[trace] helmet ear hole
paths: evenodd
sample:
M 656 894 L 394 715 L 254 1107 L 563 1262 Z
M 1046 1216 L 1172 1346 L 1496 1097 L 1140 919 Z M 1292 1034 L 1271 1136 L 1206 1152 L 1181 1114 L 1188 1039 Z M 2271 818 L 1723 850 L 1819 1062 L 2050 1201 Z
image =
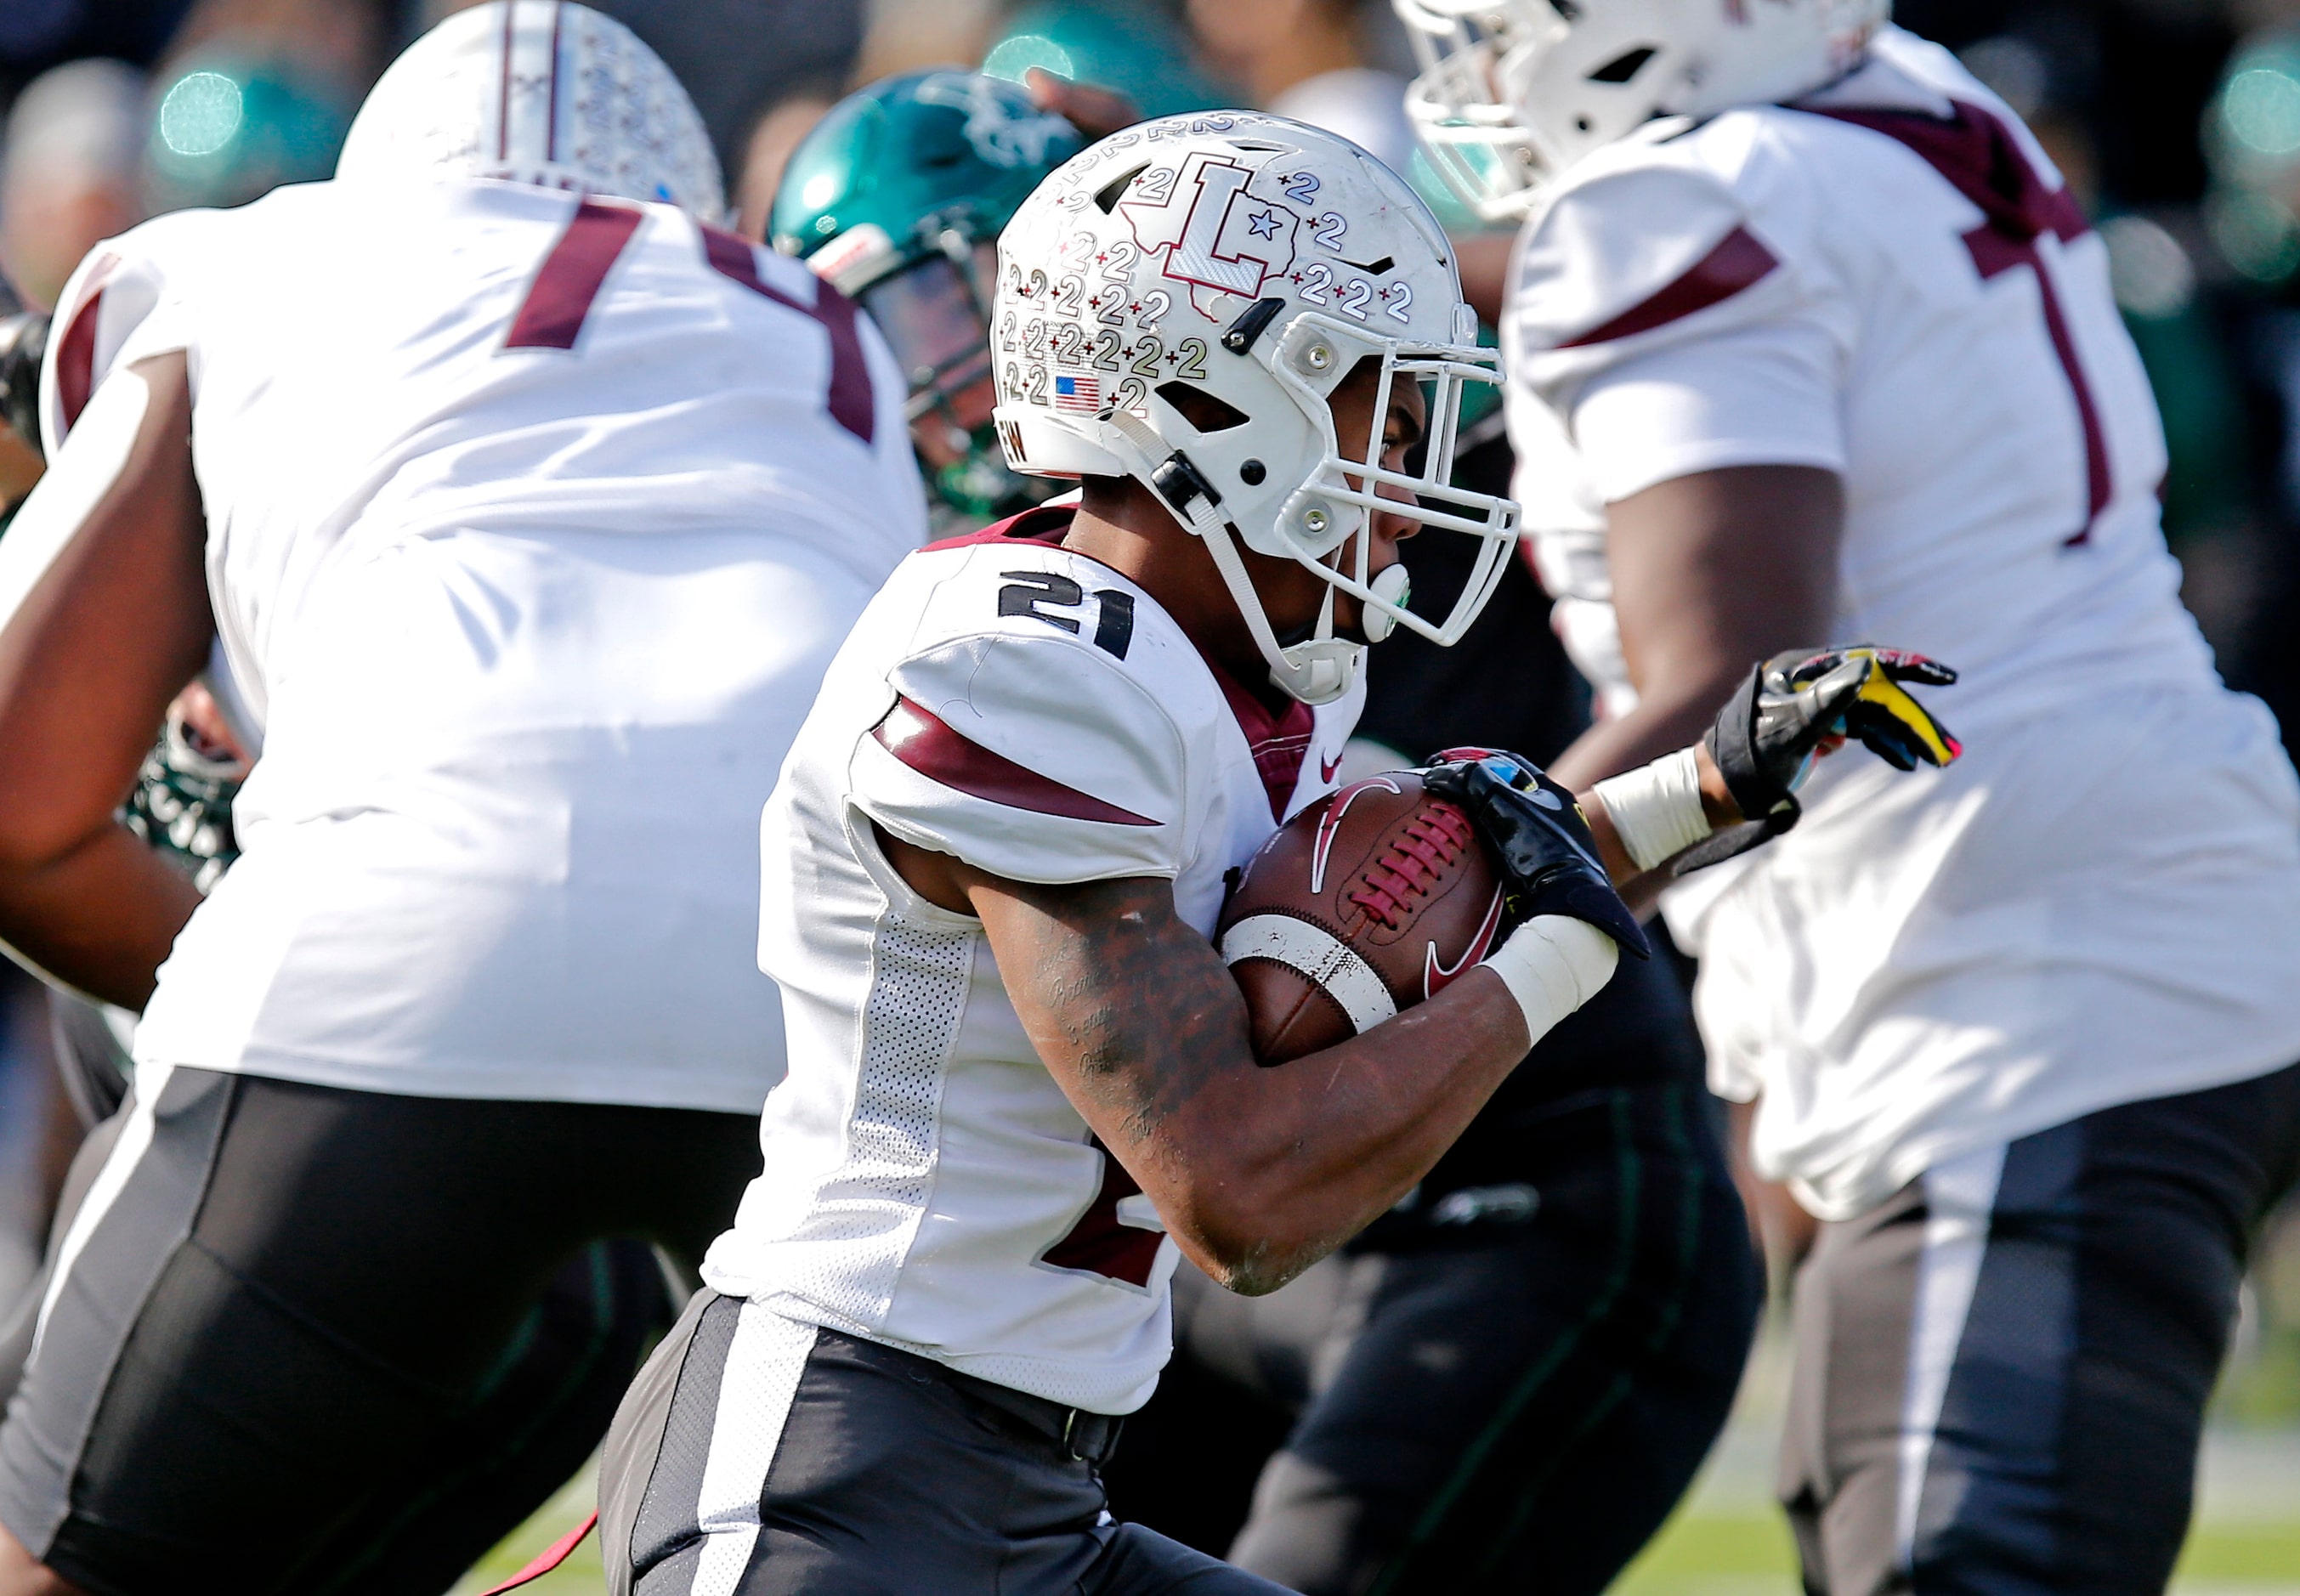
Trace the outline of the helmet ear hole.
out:
M 1251 418 L 1211 392 L 1185 382 L 1172 380 L 1161 385 L 1154 391 L 1200 435 L 1213 435 L 1246 424 Z
M 1654 47 L 1646 46 L 1627 52 L 1588 75 L 1588 81 L 1615 85 L 1628 85 L 1658 53 Z

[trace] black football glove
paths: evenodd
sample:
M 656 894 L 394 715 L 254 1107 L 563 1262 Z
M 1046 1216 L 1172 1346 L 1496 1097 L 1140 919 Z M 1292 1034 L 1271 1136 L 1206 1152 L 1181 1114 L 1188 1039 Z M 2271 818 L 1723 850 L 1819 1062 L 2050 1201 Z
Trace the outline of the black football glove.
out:
M 1533 762 L 1503 751 L 1457 748 L 1441 752 L 1421 773 L 1426 791 L 1458 805 L 1468 814 L 1501 871 L 1511 926 L 1552 913 L 1581 919 L 1604 932 L 1626 952 L 1647 959 L 1651 951 L 1641 928 L 1610 882 L 1573 794 L 1549 779 Z
M 1802 816 L 1796 793 L 1808 774 L 1821 743 L 1834 736 L 1856 739 L 1898 770 L 1913 770 L 1920 762 L 1945 768 L 1962 753 L 1961 744 L 1904 689 L 1904 683 L 1947 687 L 1957 680 L 1956 671 L 1921 655 L 1859 645 L 1813 653 L 1791 650 L 1756 666 L 1706 734 L 1704 743 L 1748 824 L 1721 834 L 1687 852 L 1677 867 L 1678 875 L 1731 858 L 1792 828 Z

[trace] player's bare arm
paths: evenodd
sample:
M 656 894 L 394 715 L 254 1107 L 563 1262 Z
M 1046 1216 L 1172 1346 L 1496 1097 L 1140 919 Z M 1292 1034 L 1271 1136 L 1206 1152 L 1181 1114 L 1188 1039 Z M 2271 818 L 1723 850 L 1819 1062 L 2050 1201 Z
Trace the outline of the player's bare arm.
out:
M 1082 1116 L 1146 1191 L 1183 1251 L 1229 1288 L 1255 1295 L 1280 1285 L 1386 1211 L 1432 1167 L 1531 1045 L 1524 1016 L 1500 977 L 1476 971 L 1422 1004 L 1347 1042 L 1272 1068 L 1258 1064 L 1249 1046 L 1246 1005 L 1237 984 L 1204 936 L 1175 916 L 1171 883 L 1155 877 L 1040 887 L 996 878 L 953 859 L 893 842 L 888 852 L 921 895 L 981 919 L 1008 990 L 1038 1052 Z
M 1835 607 L 1838 547 L 1844 519 L 1843 484 L 1830 472 L 1804 467 L 1759 466 L 1720 470 L 1663 482 L 1608 507 L 1607 553 L 1623 650 L 1639 703 L 1630 713 L 1596 724 L 1555 761 L 1551 773 L 1577 789 L 1668 753 L 1699 737 L 1754 660 L 1827 640 Z
M 13 525 L 0 566 L 0 730 L 10 753 L 0 791 L 0 938 L 59 979 L 107 1002 L 139 1009 L 153 989 L 155 971 L 200 897 L 191 882 L 114 820 L 171 700 L 204 665 L 213 628 L 204 571 L 204 527 L 189 446 L 190 399 L 184 356 L 173 353 L 139 362 L 103 385 Z

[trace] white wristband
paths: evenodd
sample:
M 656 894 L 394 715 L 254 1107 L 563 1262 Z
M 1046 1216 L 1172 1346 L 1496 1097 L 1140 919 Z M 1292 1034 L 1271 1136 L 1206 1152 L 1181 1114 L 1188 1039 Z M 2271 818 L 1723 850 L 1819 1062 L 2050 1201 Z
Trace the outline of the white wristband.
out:
M 1651 870 L 1713 833 L 1703 805 L 1696 751 L 1689 747 L 1622 775 L 1596 783 L 1595 788 L 1626 851 L 1640 870 Z
M 1537 917 L 1517 928 L 1483 963 L 1500 976 L 1522 1010 L 1531 1042 L 1538 1043 L 1547 1031 L 1596 994 L 1612 976 L 1619 959 L 1618 946 L 1607 934 L 1576 918 L 1552 915 Z

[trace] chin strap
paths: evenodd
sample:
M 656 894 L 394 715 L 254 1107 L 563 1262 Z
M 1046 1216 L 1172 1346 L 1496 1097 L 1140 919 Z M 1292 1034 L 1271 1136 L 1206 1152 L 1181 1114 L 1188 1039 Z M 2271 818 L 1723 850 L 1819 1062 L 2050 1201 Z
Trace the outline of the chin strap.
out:
M 1221 496 L 1180 450 L 1168 451 L 1160 458 L 1164 441 L 1129 411 L 1114 408 L 1108 419 L 1136 452 L 1140 463 L 1134 474 L 1147 483 L 1184 528 L 1203 540 L 1252 637 L 1269 665 L 1273 683 L 1291 696 L 1313 706 L 1338 700 L 1354 684 L 1362 646 L 1343 644 L 1356 652 L 1347 658 L 1317 657 L 1297 661 L 1279 642 L 1267 619 L 1237 545 L 1235 527 L 1220 512 Z

